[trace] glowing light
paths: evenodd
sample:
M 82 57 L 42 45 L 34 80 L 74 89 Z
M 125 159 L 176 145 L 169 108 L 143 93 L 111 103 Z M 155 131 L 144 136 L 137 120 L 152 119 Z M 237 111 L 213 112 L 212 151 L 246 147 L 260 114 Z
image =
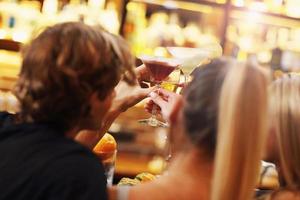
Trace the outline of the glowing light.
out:
M 263 51 L 257 54 L 259 62 L 262 63 L 269 63 L 271 61 L 272 55 L 270 51 Z
M 177 9 L 178 5 L 177 6 L 176 2 L 172 1 L 167 1 L 163 3 L 163 6 L 167 8 L 168 9 Z
M 89 0 L 88 3 L 89 6 L 95 8 L 103 9 L 104 7 L 105 1 L 103 0 Z
M 247 21 L 252 22 L 256 22 L 261 21 L 259 20 L 263 17 L 262 16 L 260 13 L 253 11 L 249 11 L 248 13 L 247 11 L 246 17 Z
M 162 47 L 156 47 L 154 50 L 154 54 L 155 56 L 159 56 L 163 57 L 168 54 L 166 48 Z
M 42 11 L 45 14 L 53 15 L 57 13 L 58 9 L 58 0 L 45 0 L 43 4 Z
M 242 50 L 246 52 L 250 52 L 251 51 L 254 44 L 252 39 L 249 37 L 241 37 L 239 41 L 239 45 L 241 49 Z
M 265 3 L 263 2 L 253 2 L 252 4 L 251 2 L 250 9 L 258 11 L 266 11 L 267 9 L 267 7 Z
M 236 0 L 234 3 L 235 6 L 242 7 L 244 6 L 244 0 Z
M 19 32 L 14 32 L 12 35 L 12 40 L 20 42 L 25 42 L 28 38 L 28 34 L 27 34 L 23 31 L 17 31 Z
M 218 0 L 215 2 L 222 4 L 226 3 L 226 0 Z
M 289 2 L 288 0 L 286 7 L 286 11 L 287 15 L 290 15 L 288 16 L 299 18 L 300 16 L 299 10 L 300 6 L 300 1 L 298 0 L 290 0 Z
M 5 39 L 7 37 L 7 33 L 4 29 L 0 29 L 0 39 Z
M 283 1 L 284 0 L 273 0 L 275 5 L 282 5 Z
M 237 58 L 238 61 L 246 61 L 247 59 L 247 53 L 242 51 L 239 51 Z

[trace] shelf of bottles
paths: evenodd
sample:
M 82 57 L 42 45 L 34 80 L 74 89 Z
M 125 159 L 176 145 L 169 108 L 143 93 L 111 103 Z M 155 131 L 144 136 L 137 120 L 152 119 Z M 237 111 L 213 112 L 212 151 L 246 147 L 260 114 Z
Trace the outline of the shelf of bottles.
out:
M 300 18 L 300 14 L 299 10 L 300 6 L 300 1 L 298 0 L 231 0 L 233 8 L 238 10 L 251 11 L 255 11 L 264 13 L 268 15 L 278 16 L 280 17 L 293 19 L 298 19 Z
M 300 0 L 233 0 L 229 1 L 225 0 L 193 0 L 189 1 L 171 0 L 131 0 L 127 3 L 126 10 L 126 16 L 125 23 L 123 27 L 123 34 L 127 40 L 131 43 L 132 48 L 136 55 L 144 54 L 167 55 L 165 46 L 183 46 L 196 47 L 212 42 L 218 42 L 223 44 L 224 54 L 234 56 L 240 60 L 255 59 L 260 63 L 266 65 L 270 65 L 275 69 L 280 69 L 286 71 L 299 71 L 300 61 Z
M 159 55 L 165 55 L 166 51 L 164 47 L 169 46 L 180 46 L 197 47 L 212 42 L 219 42 L 222 35 L 222 20 L 218 20 L 224 18 L 224 12 L 222 9 L 223 2 L 207 2 L 207 4 L 202 4 L 185 1 L 143 0 L 131 0 L 126 7 L 126 16 L 125 23 L 123 27 L 123 35 L 128 40 L 132 47 L 134 53 L 137 55 L 145 53 Z M 209 4 L 211 3 L 217 7 L 213 7 Z
M 295 71 L 299 72 L 300 68 L 300 0 L 266 0 L 262 1 L 248 0 L 233 0 L 232 2 L 229 23 L 227 28 L 225 52 L 229 54 L 237 57 L 241 60 L 252 58 L 258 61 L 262 64 L 269 65 L 275 70 L 290 71 Z
M 120 13 L 122 0 L 67 0 L 69 1 L 63 0 L 34 0 L 28 1 L 22 0 L 18 1 L 14 0 L 0 0 L 0 89 L 4 89 L 11 90 L 18 76 L 21 60 L 20 55 L 18 52 L 23 44 L 28 42 L 33 37 L 40 32 L 43 28 L 60 22 L 75 21 L 81 21 L 87 24 L 94 25 L 100 25 L 112 33 L 118 33 L 120 25 L 121 17 Z
M 120 19 L 119 10 L 121 0 L 91 0 L 87 1 L 77 0 L 70 0 L 69 3 L 65 4 L 66 1 L 52 0 L 43 0 L 43 7 L 40 1 L 30 1 L 0 0 L 0 39 L 5 40 L 10 40 L 22 43 L 26 43 L 34 35 L 42 29 L 42 28 L 56 23 L 70 21 L 81 21 L 92 25 L 99 24 L 109 31 L 114 33 L 118 33 L 120 24 Z

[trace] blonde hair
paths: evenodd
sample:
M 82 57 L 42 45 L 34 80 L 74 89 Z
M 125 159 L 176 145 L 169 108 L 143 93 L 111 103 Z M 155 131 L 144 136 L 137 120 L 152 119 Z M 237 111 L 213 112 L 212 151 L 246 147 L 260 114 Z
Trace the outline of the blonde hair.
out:
M 270 100 L 270 108 L 272 119 L 272 124 L 276 131 L 281 168 L 288 189 L 299 189 L 300 183 L 300 116 L 300 76 L 293 74 L 288 74 L 273 82 L 271 89 L 272 94 Z
M 217 145 L 215 160 L 213 183 L 211 197 L 212 200 L 246 200 L 252 198 L 257 179 L 259 173 L 260 161 L 265 139 L 267 124 L 267 86 L 268 80 L 266 75 L 256 66 L 249 64 L 244 64 L 233 62 L 232 66 L 227 75 L 224 82 L 221 93 L 219 111 Z

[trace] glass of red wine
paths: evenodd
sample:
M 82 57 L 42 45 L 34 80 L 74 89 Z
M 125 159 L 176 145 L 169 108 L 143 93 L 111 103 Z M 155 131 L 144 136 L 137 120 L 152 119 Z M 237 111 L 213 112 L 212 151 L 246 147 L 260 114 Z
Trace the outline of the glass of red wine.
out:
M 158 91 L 159 91 L 160 85 L 175 69 L 177 69 L 180 64 L 181 64 L 179 60 L 172 58 L 168 58 L 153 56 L 143 56 L 139 57 L 148 70 L 151 78 L 151 82 L 153 83 L 158 87 Z M 165 123 L 160 121 L 156 119 L 157 109 L 158 109 L 156 104 L 154 104 L 152 109 L 151 116 L 150 118 L 146 119 L 139 120 L 139 123 L 146 124 L 155 127 L 167 127 L 169 126 Z

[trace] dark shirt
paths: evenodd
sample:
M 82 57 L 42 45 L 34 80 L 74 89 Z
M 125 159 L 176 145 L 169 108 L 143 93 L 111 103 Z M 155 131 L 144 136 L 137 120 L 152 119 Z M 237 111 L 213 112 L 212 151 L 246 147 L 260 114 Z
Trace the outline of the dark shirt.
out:
M 103 167 L 95 155 L 86 148 L 72 140 L 65 137 L 61 130 L 44 124 L 39 124 L 29 123 L 17 124 L 13 123 L 13 116 L 6 113 L 0 113 L 0 151 L 1 155 L 0 160 L 0 200 L 70 200 L 107 200 L 106 183 Z

